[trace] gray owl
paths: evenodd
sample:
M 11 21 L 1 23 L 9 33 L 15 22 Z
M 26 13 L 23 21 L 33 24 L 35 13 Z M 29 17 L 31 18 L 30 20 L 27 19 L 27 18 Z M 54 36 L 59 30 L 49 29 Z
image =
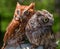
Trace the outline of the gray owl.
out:
M 43 45 L 44 47 L 44 49 L 55 49 L 55 39 L 54 34 L 52 30 L 53 22 L 54 24 L 54 19 L 52 14 L 45 10 L 41 10 L 43 11 L 37 11 L 30 19 L 27 24 L 25 29 L 26 31 L 26 35 L 28 39 L 31 44 L 36 46 Z

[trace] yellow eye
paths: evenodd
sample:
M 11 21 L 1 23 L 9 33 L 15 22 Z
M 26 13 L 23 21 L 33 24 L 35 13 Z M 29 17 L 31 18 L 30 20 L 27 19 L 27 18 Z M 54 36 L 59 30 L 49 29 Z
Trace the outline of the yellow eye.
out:
M 17 12 L 17 15 L 20 15 L 20 10 L 18 8 L 16 12 Z
M 43 22 L 44 20 L 44 23 L 46 23 L 50 20 L 48 18 L 44 18 Z
M 28 10 L 24 12 L 24 15 L 29 15 L 30 13 Z

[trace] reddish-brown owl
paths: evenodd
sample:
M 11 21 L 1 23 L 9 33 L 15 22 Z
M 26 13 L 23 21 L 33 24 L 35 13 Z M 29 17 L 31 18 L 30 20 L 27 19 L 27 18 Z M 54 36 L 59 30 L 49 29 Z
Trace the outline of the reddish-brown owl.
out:
M 17 5 L 15 11 L 14 16 L 11 22 L 8 26 L 6 30 L 6 32 L 3 40 L 4 42 L 4 46 L 3 47 L 7 46 L 5 45 L 9 43 L 7 42 L 11 43 L 9 42 L 11 39 L 15 39 L 16 41 L 15 42 L 16 44 L 17 40 L 19 40 L 20 39 L 21 41 L 22 36 L 21 38 L 22 34 L 24 37 L 24 33 L 25 29 L 24 29 L 27 23 L 27 22 L 34 13 L 34 5 L 35 7 L 34 3 L 32 3 L 28 6 L 20 5 L 17 1 Z M 18 39 L 16 39 L 16 38 L 17 38 Z
M 36 12 L 30 19 L 27 24 L 26 29 L 26 35 L 30 43 L 34 46 L 38 46 L 43 45 L 44 47 L 44 49 L 55 49 L 55 40 L 54 33 L 52 31 L 52 27 L 54 20 L 53 15 L 48 12 L 49 11 L 43 10 L 41 11 L 36 11 Z

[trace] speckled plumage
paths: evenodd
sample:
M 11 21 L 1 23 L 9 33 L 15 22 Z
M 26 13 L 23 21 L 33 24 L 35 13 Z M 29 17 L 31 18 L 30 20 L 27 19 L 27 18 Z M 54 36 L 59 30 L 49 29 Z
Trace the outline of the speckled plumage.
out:
M 54 21 L 53 15 L 47 11 L 45 10 L 41 10 L 43 11 L 36 11 L 36 13 L 31 17 L 26 26 L 26 35 L 29 41 L 32 45 L 37 45 L 35 46 L 43 45 L 45 49 L 55 49 L 55 39 L 53 31 L 52 33 L 52 28 Z
M 12 20 L 8 26 L 6 30 L 6 33 L 5 33 L 3 41 L 4 41 L 4 44 L 2 49 L 4 49 L 5 46 L 9 44 L 11 44 L 22 43 L 22 41 L 25 36 L 25 27 L 27 23 L 27 22 L 34 13 L 34 8 L 35 4 L 33 3 L 32 3 L 28 6 L 20 5 L 17 1 L 17 5 L 14 13 L 14 16 Z

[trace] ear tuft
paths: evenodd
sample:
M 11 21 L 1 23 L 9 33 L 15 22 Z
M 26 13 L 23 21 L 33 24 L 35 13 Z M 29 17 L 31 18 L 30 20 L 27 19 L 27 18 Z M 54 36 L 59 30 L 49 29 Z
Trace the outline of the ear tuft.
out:
M 34 9 L 35 5 L 35 3 L 31 3 L 28 7 L 27 9 L 26 7 L 26 10 L 30 9 Z
M 33 2 L 28 6 L 32 9 L 34 9 L 35 5 L 35 3 Z
M 17 6 L 22 6 L 18 3 L 20 2 L 17 2 Z

